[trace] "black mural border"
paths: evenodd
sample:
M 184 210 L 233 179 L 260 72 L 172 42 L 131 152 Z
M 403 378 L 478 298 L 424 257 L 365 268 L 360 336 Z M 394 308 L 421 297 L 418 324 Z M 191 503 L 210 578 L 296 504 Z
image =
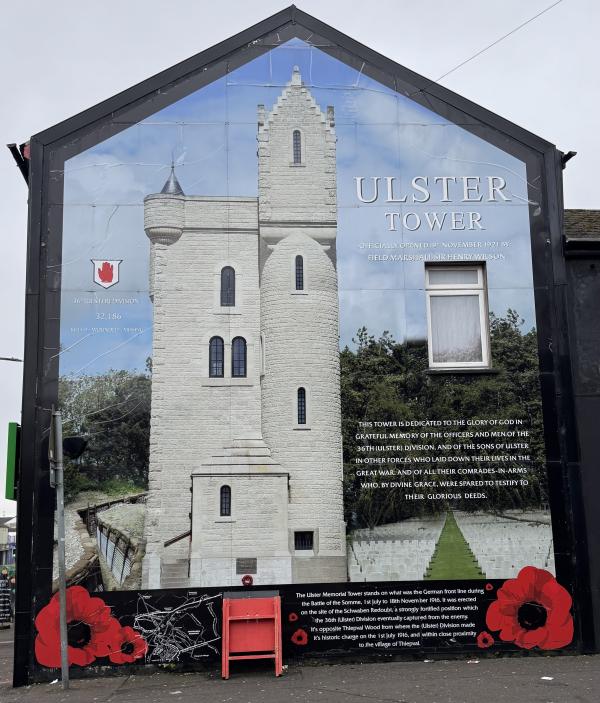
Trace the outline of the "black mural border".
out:
M 47 443 L 52 405 L 57 403 L 62 235 L 63 170 L 65 160 L 122 130 L 294 37 L 300 38 L 525 162 L 529 186 L 531 237 L 545 439 L 558 580 L 573 594 L 576 614 L 576 645 L 581 651 L 594 649 L 591 599 L 587 569 L 587 540 L 578 472 L 578 458 L 566 319 L 566 275 L 562 247 L 562 219 L 561 152 L 548 142 L 390 60 L 292 6 L 221 43 L 31 138 L 24 370 L 20 485 L 18 493 L 17 568 L 14 686 L 31 683 L 36 666 L 33 650 L 35 614 L 51 597 L 54 493 L 49 484 Z

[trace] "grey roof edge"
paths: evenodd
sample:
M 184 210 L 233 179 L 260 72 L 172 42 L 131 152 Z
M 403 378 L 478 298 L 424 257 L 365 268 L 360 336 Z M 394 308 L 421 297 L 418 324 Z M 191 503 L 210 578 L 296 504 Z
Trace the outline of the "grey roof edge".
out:
M 32 136 L 31 140 L 45 146 L 65 138 L 77 130 L 106 118 L 162 88 L 200 70 L 207 65 L 225 57 L 288 24 L 296 24 L 327 39 L 386 73 L 400 77 L 402 81 L 415 85 L 416 89 L 434 97 L 469 115 L 482 123 L 487 124 L 534 150 L 543 153 L 556 148 L 552 143 L 425 77 L 399 64 L 292 5 L 279 12 L 187 59 L 69 118 Z

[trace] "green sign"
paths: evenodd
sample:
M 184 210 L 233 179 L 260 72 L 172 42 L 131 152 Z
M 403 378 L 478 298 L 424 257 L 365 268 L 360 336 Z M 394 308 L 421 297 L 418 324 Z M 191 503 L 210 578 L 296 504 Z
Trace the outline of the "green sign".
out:
M 19 458 L 19 444 L 20 426 L 14 422 L 9 422 L 8 427 L 7 458 L 6 483 L 5 498 L 11 500 L 16 500 L 17 482 Z

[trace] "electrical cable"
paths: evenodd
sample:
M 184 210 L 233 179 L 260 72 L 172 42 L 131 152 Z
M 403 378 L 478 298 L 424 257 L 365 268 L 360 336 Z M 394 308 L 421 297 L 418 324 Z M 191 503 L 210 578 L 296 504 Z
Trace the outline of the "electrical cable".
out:
M 558 0 L 519 25 L 509 32 L 482 49 L 460 63 L 437 78 L 434 82 L 438 82 L 460 68 L 476 58 L 488 50 L 501 42 L 538 18 L 562 2 L 564 0 Z

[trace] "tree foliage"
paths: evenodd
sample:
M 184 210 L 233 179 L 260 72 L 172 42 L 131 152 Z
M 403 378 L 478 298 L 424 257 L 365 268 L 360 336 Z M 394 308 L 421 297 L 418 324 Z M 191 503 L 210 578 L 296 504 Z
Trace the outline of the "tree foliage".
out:
M 112 371 L 100 375 L 72 378 L 64 377 L 59 380 L 59 400 L 64 420 L 63 436 L 82 436 L 88 440 L 87 448 L 78 460 L 65 459 L 65 490 L 67 499 L 72 499 L 83 489 L 96 489 L 108 491 L 114 486 L 129 487 L 133 490 L 143 490 L 147 487 L 148 477 L 151 390 L 150 363 L 147 363 L 147 374 L 134 373 L 126 370 Z

